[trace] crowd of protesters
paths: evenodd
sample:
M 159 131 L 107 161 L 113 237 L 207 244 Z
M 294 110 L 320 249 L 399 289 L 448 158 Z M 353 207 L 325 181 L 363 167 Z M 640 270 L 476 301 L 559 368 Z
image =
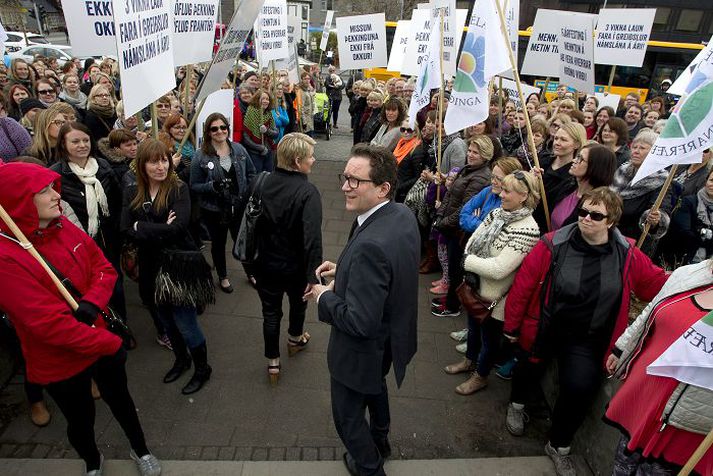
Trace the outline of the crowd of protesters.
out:
M 193 100 L 202 71 L 188 78 L 185 67 L 176 71 L 177 89 L 156 101 L 156 118 L 148 110 L 126 117 L 115 61 L 57 64 L 39 56 L 30 64 L 18 58 L 1 78 L 0 159 L 17 165 L 0 167 L 0 179 L 20 181 L 22 187 L 3 187 L 2 204 L 44 255 L 70 277 L 80 292 L 79 309 L 72 314 L 37 271 L 6 257 L 24 253 L 1 225 L 2 276 L 15 283 L 0 292 L 0 307 L 10 315 L 25 352 L 27 389 L 32 421 L 41 427 L 50 421 L 42 390 L 49 392 L 67 418 L 69 439 L 86 463 L 88 475 L 101 469 L 101 457 L 84 418 L 94 409 L 91 399 L 78 411 L 77 387 L 105 397 L 132 444 L 132 454 L 142 474 L 160 474 L 159 462 L 148 450 L 126 386 L 125 353 L 104 326 L 88 327 L 108 304 L 126 322 L 123 278 L 138 279 L 141 298 L 155 326 L 157 343 L 173 351 L 176 359 L 162 381 L 173 383 L 194 365 L 194 373 L 181 390 L 185 395 L 199 391 L 211 377 L 207 343 L 197 318 L 211 301 L 212 281 L 174 282 L 169 265 L 192 275 L 207 265 L 200 252 L 208 240 L 218 290 L 234 293 L 225 258 L 229 235 L 236 242 L 247 200 L 261 178 L 264 224 L 258 260 L 244 268 L 261 299 L 268 376 L 275 384 L 281 370 L 278 342 L 283 294 L 289 295 L 289 355 L 304 349 L 311 337 L 304 327 L 306 305 L 301 298 L 317 283 L 313 270 L 322 260 L 320 195 L 307 178 L 314 162 L 314 138 L 319 127 L 336 127 L 342 95 L 346 92 L 352 141 L 386 148 L 398 163 L 393 199 L 406 204 L 417 218 L 422 246 L 421 274 L 441 273 L 424 291 L 432 294 L 431 313 L 435 318 L 465 317 L 463 329 L 451 334 L 462 357 L 444 369 L 449 375 L 467 374 L 454 390 L 464 396 L 486 389 L 490 372 L 513 383 L 503 427 L 517 437 L 525 432 L 526 406 L 538 395 L 534 388 L 551 360 L 558 361 L 559 389 L 546 450 L 560 475 L 575 475 L 569 449 L 606 372 L 625 375 L 646 387 L 653 402 L 663 406 L 680 389 L 641 370 L 686 328 L 672 317 L 680 311 L 699 318 L 713 307 L 709 294 L 713 276 L 703 272 L 713 251 L 713 186 L 711 150 L 704 152 L 702 163 L 681 168 L 658 210 L 651 210 L 669 172 L 664 170 L 632 183 L 673 107 L 667 94 L 644 101 L 631 92 L 616 110 L 560 85 L 553 100 L 530 94 L 523 109 L 494 88 L 487 119 L 460 132 L 446 135 L 438 108 L 439 100 L 447 108 L 450 91 L 433 91 L 431 102 L 409 123 L 407 113 L 416 82 L 411 78 L 343 80 L 332 65 L 324 75 L 317 67 L 300 70 L 298 83 L 291 83 L 285 70 L 270 74 L 237 68 L 223 85 L 235 91 L 232 120 L 212 112 L 203 125 L 200 145 L 188 127 L 195 112 Z M 701 437 L 689 420 L 656 433 L 629 412 L 634 408 L 650 419 L 658 407 L 651 403 L 641 408 L 628 380 L 607 411 L 606 420 L 623 431 L 615 461 L 622 474 L 635 474 L 638 464 L 665 471 L 682 466 Z M 653 330 L 647 324 L 659 308 L 648 308 L 628 327 L 632 298 L 665 302 L 684 291 L 689 299 Z M 24 287 L 44 288 L 48 294 L 21 305 L 12 298 Z M 67 270 L 67 246 L 88 245 L 79 265 Z M 678 284 L 662 270 L 688 264 L 693 271 Z M 53 333 L 69 323 L 89 336 L 83 341 Z M 485 304 L 485 314 L 464 308 L 468 294 Z M 190 299 L 177 299 L 171 289 L 187 285 Z M 83 356 L 85 365 L 67 362 L 73 352 Z M 36 322 L 21 318 L 36 312 L 48 318 Z M 695 394 L 713 408 L 711 392 Z M 654 338 L 642 347 L 635 344 L 648 332 Z M 697 468 L 713 469 L 710 454 Z M 648 233 L 640 248 L 635 245 L 645 227 Z M 152 138 L 152 120 L 161 132 Z M 93 279 L 100 268 L 107 278 Z M 47 346 L 61 350 L 48 356 Z

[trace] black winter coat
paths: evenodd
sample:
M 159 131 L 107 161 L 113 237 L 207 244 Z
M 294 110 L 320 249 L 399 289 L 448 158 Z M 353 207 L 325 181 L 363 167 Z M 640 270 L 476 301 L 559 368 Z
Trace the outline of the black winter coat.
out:
M 84 119 L 84 123 L 91 132 L 92 139 L 96 142 L 103 138 L 107 137 L 112 130 L 113 126 L 117 119 L 116 114 L 109 118 L 102 118 L 94 112 L 88 109 Z
M 409 191 L 419 178 L 428 161 L 428 156 L 427 151 L 422 147 L 423 143 L 421 143 L 408 155 L 398 164 L 397 173 L 397 184 L 395 194 L 395 201 L 399 203 L 403 203 Z

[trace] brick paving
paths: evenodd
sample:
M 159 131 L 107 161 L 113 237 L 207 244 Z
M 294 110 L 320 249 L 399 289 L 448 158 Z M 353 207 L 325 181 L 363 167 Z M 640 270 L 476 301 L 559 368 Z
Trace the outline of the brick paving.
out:
M 161 378 L 172 362 L 172 354 L 157 345 L 149 316 L 139 303 L 136 284 L 127 282 L 127 297 L 131 323 L 140 346 L 130 354 L 127 366 L 130 385 L 150 447 L 159 458 L 175 460 L 298 461 L 340 460 L 343 448 L 332 424 L 326 355 L 329 327 L 317 321 L 314 306 L 309 305 L 306 326 L 313 338 L 307 350 L 289 359 L 283 342 L 283 373 L 278 387 L 272 388 L 268 382 L 262 342 L 260 304 L 256 292 L 249 286 L 237 261 L 228 260 L 236 291 L 229 295 L 218 292 L 217 301 L 200 319 L 207 337 L 210 362 L 215 370 L 205 389 L 189 398 L 179 393 L 189 375 L 172 384 L 162 384 Z M 535 419 L 522 438 L 513 438 L 502 427 L 509 391 L 509 383 L 492 377 L 489 388 L 469 398 L 456 395 L 453 389 L 463 378 L 445 375 L 441 367 L 460 358 L 448 333 L 465 326 L 464 318 L 436 318 L 430 315 L 428 288 L 435 275 L 421 277 L 418 351 L 400 390 L 389 375 L 388 381 L 391 394 L 393 459 L 465 458 L 542 455 L 547 422 Z M 0 394 L 0 405 L 17 407 L 19 415 L 0 426 L 0 458 L 77 458 L 66 439 L 64 419 L 48 396 L 48 403 L 54 419 L 46 428 L 38 428 L 29 423 L 20 376 Z M 352 141 L 345 122 L 329 142 L 318 136 L 317 161 L 310 179 L 321 189 L 324 212 L 323 231 L 325 259 L 336 260 L 344 244 L 354 216 L 344 210 L 344 200 L 336 178 L 342 170 Z M 105 458 L 128 458 L 128 443 L 105 405 L 97 402 L 96 437 Z M 344 102 L 342 122 L 349 120 Z M 286 340 L 286 323 L 282 329 Z

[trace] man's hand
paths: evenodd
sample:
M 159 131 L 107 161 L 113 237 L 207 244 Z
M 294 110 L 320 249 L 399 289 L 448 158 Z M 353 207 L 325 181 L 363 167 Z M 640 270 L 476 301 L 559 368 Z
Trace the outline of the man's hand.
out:
M 314 300 L 316 301 L 319 296 L 325 291 L 334 291 L 334 281 L 330 281 L 329 285 L 315 284 L 308 287 L 309 291 L 304 294 L 303 299 L 305 301 L 310 300 Z
M 315 270 L 315 274 L 318 280 L 322 281 L 322 278 L 334 278 L 336 274 L 336 264 L 329 261 L 325 261 Z

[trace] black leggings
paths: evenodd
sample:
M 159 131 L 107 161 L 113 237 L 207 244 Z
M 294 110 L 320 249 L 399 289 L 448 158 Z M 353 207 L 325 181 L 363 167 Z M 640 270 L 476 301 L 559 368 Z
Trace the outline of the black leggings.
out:
M 578 429 L 581 425 L 602 382 L 603 371 L 602 366 L 603 356 L 590 345 L 566 344 L 556 351 L 559 381 L 559 392 L 552 415 L 552 424 L 549 435 L 552 446 L 556 448 L 568 447 Z M 533 390 L 545 372 L 547 365 L 547 361 L 531 362 L 525 354 L 518 361 L 515 367 L 512 381 L 511 402 L 522 404 L 529 402 L 533 394 Z
M 240 217 L 235 217 L 228 223 L 222 223 L 222 214 L 219 212 L 202 209 L 201 212 L 203 220 L 209 232 L 211 239 L 211 256 L 219 279 L 223 279 L 227 277 L 227 273 L 225 253 L 228 231 L 229 231 L 234 242 L 237 238 L 240 222 Z
M 283 316 L 282 305 L 284 293 L 288 294 L 289 306 L 289 323 L 288 332 L 291 337 L 302 336 L 307 303 L 302 299 L 307 283 L 303 275 L 283 276 L 276 280 L 274 276 L 262 276 L 258 275 L 256 287 L 262 304 L 263 322 L 263 332 L 265 348 L 265 358 L 274 359 L 280 357 L 279 346 L 280 323 Z
M 100 467 L 100 453 L 96 444 L 94 428 L 95 418 L 95 404 L 91 391 L 91 379 L 94 378 L 103 399 L 107 404 L 129 440 L 132 448 L 139 457 L 149 453 L 133 400 L 128 389 L 125 367 L 126 352 L 122 347 L 115 355 L 101 358 L 93 365 L 76 375 L 65 380 L 49 384 L 45 387 L 67 420 L 67 435 L 70 443 L 85 462 L 89 472 Z

